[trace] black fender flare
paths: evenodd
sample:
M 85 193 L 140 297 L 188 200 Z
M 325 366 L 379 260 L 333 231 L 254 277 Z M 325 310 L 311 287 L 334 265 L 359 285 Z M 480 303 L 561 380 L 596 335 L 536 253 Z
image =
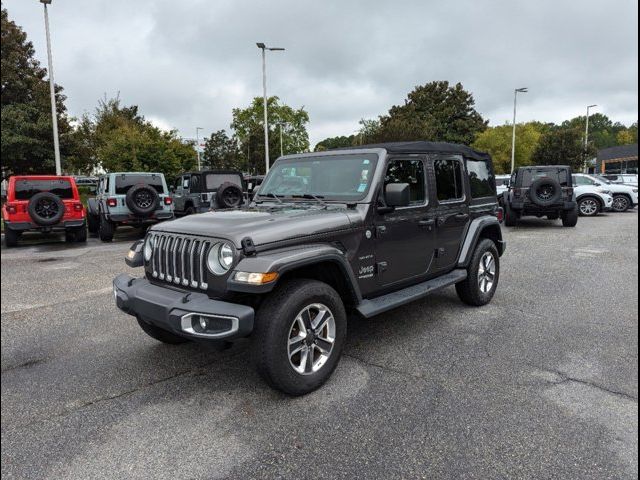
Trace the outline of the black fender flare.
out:
M 458 262 L 457 264 L 459 268 L 466 268 L 469 264 L 471 258 L 480 238 L 490 238 L 495 242 L 500 256 L 502 256 L 506 249 L 506 241 L 503 240 L 501 228 L 498 219 L 492 216 L 485 216 L 475 219 L 470 223 L 465 233 L 465 237 L 458 255 Z
M 295 269 L 325 262 L 331 262 L 337 265 L 345 276 L 345 280 L 350 289 L 355 301 L 360 302 L 362 297 L 356 277 L 344 252 L 334 246 L 323 244 L 312 244 L 310 245 L 292 247 L 274 250 L 243 258 L 235 267 L 234 271 L 257 273 L 278 272 L 278 278 Z M 230 291 L 248 293 L 266 293 L 274 289 L 277 284 L 277 280 L 266 285 L 251 285 L 233 280 L 235 275 L 230 275 L 226 288 Z

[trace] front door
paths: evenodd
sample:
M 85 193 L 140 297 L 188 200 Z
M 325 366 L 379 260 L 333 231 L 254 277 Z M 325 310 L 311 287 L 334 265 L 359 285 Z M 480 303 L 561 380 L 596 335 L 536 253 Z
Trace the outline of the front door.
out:
M 434 209 L 437 220 L 437 253 L 436 268 L 439 271 L 451 269 L 455 266 L 467 226 L 470 222 L 470 218 L 466 188 L 464 163 L 462 157 L 457 155 L 437 155 L 432 157 L 435 183 L 437 204 Z
M 406 183 L 410 185 L 410 203 L 408 207 L 396 208 L 393 212 L 384 214 L 376 213 L 374 224 L 376 239 L 376 275 L 378 286 L 382 289 L 404 282 L 416 281 L 427 276 L 432 267 L 436 233 L 434 216 L 430 215 L 431 208 L 428 200 L 426 174 L 426 156 L 408 156 L 406 157 L 393 157 L 389 160 L 384 181 L 385 188 L 388 183 Z

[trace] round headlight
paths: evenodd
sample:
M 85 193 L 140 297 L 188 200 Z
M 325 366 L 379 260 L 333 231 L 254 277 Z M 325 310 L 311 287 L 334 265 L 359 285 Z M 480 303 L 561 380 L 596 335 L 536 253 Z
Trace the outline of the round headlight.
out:
M 230 269 L 233 263 L 233 247 L 226 243 L 220 243 L 213 246 L 210 250 L 207 256 L 207 265 L 209 270 L 216 275 L 223 275 Z
M 148 262 L 151 258 L 153 252 L 154 236 L 150 235 L 149 235 L 146 240 L 144 246 L 144 260 Z
M 230 245 L 225 243 L 220 247 L 219 254 L 219 259 L 220 263 L 225 270 L 228 270 L 231 266 L 233 262 L 233 249 Z

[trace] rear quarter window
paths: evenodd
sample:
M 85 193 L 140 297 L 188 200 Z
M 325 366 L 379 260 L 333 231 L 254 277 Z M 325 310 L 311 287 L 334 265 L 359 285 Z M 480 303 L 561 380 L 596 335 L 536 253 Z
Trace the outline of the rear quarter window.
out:
M 496 180 L 490 162 L 487 161 L 467 159 L 467 171 L 469 176 L 470 190 L 472 198 L 478 198 L 494 196 L 496 193 Z
M 125 195 L 131 187 L 142 184 L 151 186 L 160 194 L 164 193 L 164 188 L 162 178 L 160 175 L 118 175 L 115 179 L 115 194 L 120 195 Z
M 29 200 L 38 193 L 43 192 L 49 192 L 63 199 L 72 199 L 74 198 L 72 186 L 70 181 L 65 179 L 43 180 L 36 180 L 26 179 L 22 180 L 18 179 L 15 184 L 15 200 Z

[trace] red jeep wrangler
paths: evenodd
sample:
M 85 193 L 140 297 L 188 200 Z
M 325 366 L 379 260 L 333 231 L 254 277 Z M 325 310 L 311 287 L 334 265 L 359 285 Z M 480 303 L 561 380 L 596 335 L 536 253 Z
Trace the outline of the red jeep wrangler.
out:
M 32 230 L 43 232 L 64 231 L 66 241 L 86 242 L 87 232 L 85 209 L 81 201 L 74 178 L 67 176 L 12 176 L 9 180 L 7 191 L 7 200 L 2 209 L 2 217 L 4 221 L 5 243 L 7 247 L 15 247 L 22 232 Z

